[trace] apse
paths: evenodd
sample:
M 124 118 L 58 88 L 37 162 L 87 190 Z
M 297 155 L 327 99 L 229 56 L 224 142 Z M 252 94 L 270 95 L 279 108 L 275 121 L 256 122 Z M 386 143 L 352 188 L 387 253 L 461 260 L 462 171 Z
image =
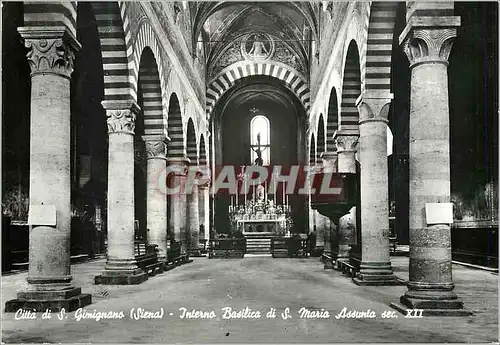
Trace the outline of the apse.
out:
M 213 120 L 215 124 L 215 150 L 216 166 L 234 166 L 236 170 L 243 166 L 257 165 L 270 166 L 288 166 L 300 164 L 304 164 L 306 158 L 305 153 L 305 113 L 304 108 L 296 96 L 278 80 L 265 76 L 251 76 L 238 81 L 235 86 L 226 93 L 217 104 L 214 110 Z M 291 214 L 297 231 L 305 230 L 304 196 L 290 195 Z M 228 208 L 231 200 L 226 196 L 217 196 L 215 217 L 216 229 L 224 229 L 228 227 Z M 283 202 L 282 198 L 277 195 L 272 197 L 278 203 Z
M 254 164 L 257 157 L 256 150 L 260 147 L 264 165 L 284 165 L 297 164 L 304 159 L 302 150 L 304 111 L 297 99 L 285 88 L 265 77 L 251 77 L 239 83 L 219 102 L 218 115 L 219 130 L 221 141 L 220 145 L 216 145 L 216 160 L 219 164 L 250 165 Z M 260 139 L 260 146 L 257 141 L 257 134 Z

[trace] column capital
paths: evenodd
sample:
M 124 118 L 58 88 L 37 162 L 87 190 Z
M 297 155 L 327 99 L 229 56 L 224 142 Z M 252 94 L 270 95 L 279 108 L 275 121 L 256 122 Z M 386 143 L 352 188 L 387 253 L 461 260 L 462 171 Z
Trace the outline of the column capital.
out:
M 321 157 L 323 165 L 323 173 L 333 173 L 337 172 L 337 168 L 338 154 L 337 152 L 330 151 L 326 151 L 321 154 Z
M 356 105 L 358 109 L 360 116 L 359 124 L 361 125 L 368 122 L 381 122 L 388 123 L 388 114 L 391 102 L 393 98 L 393 94 L 385 92 L 385 94 L 382 94 L 368 91 L 360 95 L 356 102 Z
M 145 144 L 146 155 L 148 160 L 151 159 L 166 159 L 166 155 L 167 141 L 165 135 L 143 135 L 142 138 Z
M 355 131 L 350 131 L 338 130 L 333 135 L 334 139 L 337 149 L 337 153 L 350 152 L 357 152 L 357 146 L 359 137 L 359 133 Z
M 126 100 L 124 101 L 104 101 L 101 103 L 103 107 L 106 111 L 108 130 L 108 134 L 115 133 L 127 133 L 133 135 L 135 128 L 135 121 L 140 109 L 136 102 L 131 100 Z
M 69 79 L 74 69 L 74 63 L 75 53 L 81 49 L 81 46 L 74 35 L 65 26 L 59 26 L 55 27 L 22 27 L 18 28 L 18 32 L 24 40 L 25 47 L 28 48 L 27 57 L 31 70 L 31 76 L 39 74 L 54 74 Z
M 186 176 L 187 174 L 187 170 L 190 162 L 189 158 L 185 157 L 180 157 L 176 158 L 168 158 L 166 159 L 167 163 L 167 165 L 171 171 L 174 175 L 179 176 Z
M 426 63 L 439 63 L 448 65 L 448 59 L 454 39 L 457 34 L 457 29 L 460 25 L 460 17 L 455 16 L 435 17 L 413 16 L 408 22 L 399 39 L 404 51 L 407 56 L 410 63 L 410 68 Z

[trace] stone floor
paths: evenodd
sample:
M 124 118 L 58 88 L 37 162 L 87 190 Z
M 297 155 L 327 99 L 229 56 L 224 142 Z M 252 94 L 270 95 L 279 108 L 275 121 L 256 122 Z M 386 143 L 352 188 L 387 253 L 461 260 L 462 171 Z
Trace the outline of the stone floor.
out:
M 399 313 L 397 318 L 381 318 L 382 311 L 393 310 L 388 306 L 406 291 L 404 286 L 382 287 L 355 286 L 349 279 L 334 271 L 325 271 L 316 258 L 302 259 L 273 259 L 269 257 L 247 257 L 243 259 L 224 260 L 200 258 L 191 263 L 154 277 L 139 286 L 96 286 L 92 284 L 93 278 L 104 266 L 103 260 L 74 265 L 72 269 L 76 285 L 81 286 L 83 291 L 92 293 L 94 303 L 86 308 L 89 312 L 124 311 L 124 319 L 76 320 L 74 312 L 60 322 L 54 312 L 51 320 L 42 320 L 40 312 L 36 320 L 14 320 L 14 314 L 2 314 L 2 341 L 6 343 L 60 342 L 65 343 L 99 343 L 103 342 L 122 343 L 190 343 L 231 342 L 257 343 L 398 342 L 453 342 L 498 342 L 498 275 L 455 265 L 453 273 L 457 292 L 473 315 L 468 317 L 427 317 L 412 320 Z M 2 303 L 15 297 L 15 291 L 25 285 L 26 273 L 2 277 Z M 237 311 L 248 307 L 263 314 L 260 319 L 224 319 L 221 308 L 228 306 Z M 214 310 L 217 317 L 210 319 L 182 319 L 178 310 L 182 307 L 207 311 Z M 152 311 L 163 309 L 165 313 L 161 319 L 144 319 L 134 320 L 129 317 L 131 308 L 142 308 Z M 339 319 L 334 317 L 345 307 L 349 310 L 363 311 L 369 309 L 377 314 L 377 318 Z M 299 317 L 298 312 L 301 307 L 317 310 L 325 309 L 331 314 L 329 319 L 308 319 Z M 395 257 L 393 263 L 396 275 L 407 280 L 408 257 Z M 276 308 L 276 318 L 265 318 L 270 308 Z M 287 306 L 292 318 L 284 320 L 281 316 Z

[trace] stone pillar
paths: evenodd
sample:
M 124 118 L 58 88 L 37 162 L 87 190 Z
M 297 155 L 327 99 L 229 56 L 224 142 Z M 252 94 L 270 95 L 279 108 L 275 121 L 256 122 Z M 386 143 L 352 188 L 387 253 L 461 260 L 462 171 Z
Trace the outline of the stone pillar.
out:
M 337 243 L 337 226 L 329 218 L 328 226 L 326 230 L 324 241 L 324 256 L 323 254 L 324 262 L 324 269 L 333 269 L 334 265 L 333 263 L 336 250 L 331 246 L 335 243 Z M 322 164 L 322 168 L 323 174 L 332 174 L 337 172 L 337 165 L 338 157 L 337 152 L 330 152 L 326 151 L 321 154 Z
M 195 180 L 191 185 L 191 190 L 187 191 L 186 200 L 187 198 L 187 230 L 189 242 L 188 245 L 188 255 L 193 256 L 199 257 L 201 254 L 199 248 L 199 231 L 200 227 L 199 200 L 199 196 L 198 181 Z
M 353 132 L 349 133 L 341 130 L 339 130 L 334 133 L 334 139 L 336 144 L 338 157 L 338 173 L 343 173 L 356 174 L 356 153 L 359 133 Z M 352 215 L 353 209 L 355 213 L 356 208 L 352 207 L 350 212 L 340 218 L 337 229 L 338 233 L 337 238 L 337 254 L 336 263 L 349 260 L 349 245 L 355 244 L 356 232 L 356 217 Z M 354 226 L 352 226 L 352 222 L 354 222 Z
M 45 28 L 34 28 L 22 27 L 19 31 L 28 49 L 27 57 L 31 68 L 31 115 L 30 146 L 29 245 L 29 268 L 27 280 L 29 284 L 27 290 L 19 291 L 16 299 L 6 302 L 5 312 L 14 312 L 21 308 L 28 310 L 44 311 L 48 309 L 58 312 L 62 307 L 69 311 L 91 304 L 91 294 L 81 294 L 81 288 L 73 287 L 70 268 L 71 201 L 70 150 L 70 76 L 73 71 L 74 53 L 81 47 L 75 38 L 65 27 Z
M 187 166 L 189 163 L 189 159 L 185 158 L 167 158 L 169 177 L 168 176 L 169 188 L 172 190 L 178 188 L 178 190 L 174 192 L 170 191 L 168 194 L 170 201 L 170 206 L 169 229 L 171 229 L 175 242 L 181 242 L 181 251 L 186 254 L 188 244 L 186 240 L 188 239 L 187 226 L 187 221 L 186 194 L 184 189 L 186 184 L 187 172 Z
M 357 104 L 360 114 L 359 128 L 360 132 L 359 145 L 359 152 L 361 168 L 360 173 L 360 190 L 362 260 L 359 274 L 352 280 L 359 285 L 391 285 L 400 284 L 393 274 L 390 258 L 389 240 L 388 179 L 387 144 L 387 117 L 390 105 L 392 94 L 381 95 L 366 92 L 358 99 Z
M 401 304 L 393 302 L 392 306 L 404 312 L 408 309 L 422 309 L 422 315 L 463 315 L 468 314 L 463 308 L 463 304 L 453 291 L 450 223 L 452 222 L 452 209 L 440 210 L 431 218 L 425 209 L 441 206 L 450 206 L 450 173 L 448 87 L 448 58 L 456 32 L 456 27 L 460 25 L 460 17 L 412 17 L 400 37 L 400 41 L 410 62 L 411 76 L 410 119 L 410 149 L 409 162 L 410 184 L 410 253 L 408 290 L 400 299 Z
M 158 260 L 166 264 L 167 244 L 167 199 L 165 187 L 166 179 L 166 149 L 165 136 L 157 135 L 144 135 L 143 138 L 145 145 L 147 157 L 147 215 L 148 243 L 158 245 Z
M 100 275 L 95 277 L 95 284 L 115 284 L 120 285 L 139 284 L 147 279 L 147 274 L 138 267 L 135 259 L 134 228 L 135 211 L 134 204 L 134 140 L 135 120 L 139 109 L 135 101 L 103 101 L 102 105 L 106 110 L 109 140 L 108 157 L 108 245 L 107 260 L 104 272 Z
M 314 210 L 315 215 L 316 235 L 316 245 L 315 247 L 317 251 L 325 250 L 324 249 L 325 241 L 325 237 L 327 236 L 326 232 L 327 232 L 329 220 L 328 218 L 324 216 L 316 210 Z
M 352 207 L 348 213 L 340 218 L 338 226 L 338 253 L 337 257 L 336 262 L 349 262 L 350 245 L 355 244 L 356 224 L 356 207 Z
M 200 226 L 200 230 L 202 225 L 204 230 L 204 238 L 203 239 L 207 240 L 207 245 L 210 238 L 210 215 L 209 213 L 210 209 L 209 186 L 209 182 L 204 184 L 198 184 L 199 198 L 199 206 Z

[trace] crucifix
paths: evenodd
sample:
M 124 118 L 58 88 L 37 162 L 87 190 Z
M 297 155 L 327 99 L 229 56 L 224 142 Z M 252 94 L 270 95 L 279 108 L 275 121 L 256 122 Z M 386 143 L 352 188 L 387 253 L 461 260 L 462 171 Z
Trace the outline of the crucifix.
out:
M 262 152 L 261 147 L 260 141 L 261 142 L 260 132 L 258 133 L 257 134 L 257 146 L 256 148 L 252 148 L 252 150 L 256 153 L 257 157 L 254 162 L 255 165 L 263 166 Z

